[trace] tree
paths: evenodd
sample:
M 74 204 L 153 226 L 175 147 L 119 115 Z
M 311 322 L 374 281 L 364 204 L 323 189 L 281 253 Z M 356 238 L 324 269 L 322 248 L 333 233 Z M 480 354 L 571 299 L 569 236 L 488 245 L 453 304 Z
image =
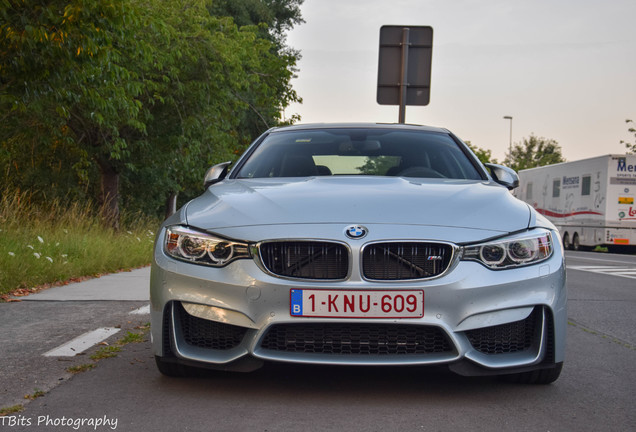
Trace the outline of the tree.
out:
M 252 93 L 240 95 L 250 108 L 240 113 L 240 139 L 250 142 L 264 131 L 270 127 L 281 124 L 280 116 L 284 108 L 293 102 L 302 102 L 289 83 L 297 71 L 295 66 L 301 57 L 299 51 L 289 47 L 286 43 L 286 32 L 290 30 L 295 26 L 304 22 L 301 15 L 300 6 L 304 0 L 216 0 L 208 6 L 212 15 L 222 17 L 227 16 L 232 18 L 239 28 L 247 27 L 256 28 L 258 38 L 269 41 L 268 47 L 269 53 L 284 63 L 288 72 L 288 76 L 280 77 L 271 70 L 260 74 L 263 83 L 267 85 L 270 96 L 278 100 L 282 103 L 273 105 L 264 103 Z M 299 116 L 293 116 L 287 124 L 299 120 Z M 275 69 L 281 67 L 271 64 Z
M 234 21 L 239 27 L 264 24 L 263 31 L 263 36 L 275 42 L 277 50 L 288 48 L 285 46 L 286 32 L 290 30 L 296 25 L 304 23 L 301 15 L 300 6 L 305 0 L 217 0 L 208 6 L 210 11 L 213 16 L 227 16 L 232 17 Z
M 483 149 L 473 144 L 469 141 L 465 141 L 465 144 L 469 147 L 482 163 L 498 163 L 497 159 L 492 158 L 492 151 L 488 149 Z
M 201 0 L 166 1 L 162 0 L 59 0 L 26 2 L 7 0 L 0 3 L 0 167 L 5 178 L 15 186 L 31 189 L 38 178 L 43 190 L 52 173 L 60 178 L 52 182 L 61 190 L 73 189 L 72 198 L 79 199 L 96 196 L 107 222 L 117 228 L 120 203 L 154 211 L 165 196 L 181 191 L 199 189 L 202 175 L 209 164 L 235 157 L 254 136 L 245 133 L 242 124 L 249 114 L 261 121 L 256 134 L 277 122 L 284 107 L 299 99 L 290 84 L 297 57 L 281 51 L 282 35 L 276 38 L 264 37 L 264 26 L 247 25 L 240 28 L 229 18 L 210 15 L 211 1 Z M 287 24 L 280 24 L 281 33 Z
M 627 154 L 636 154 L 636 128 L 632 127 L 629 127 L 628 130 L 629 133 L 634 135 L 634 142 L 632 143 L 628 141 L 621 140 L 620 143 L 625 145 L 627 152 Z M 624 121 L 629 124 L 634 122 L 630 119 L 628 119 Z
M 119 214 L 118 175 L 129 154 L 129 146 L 124 136 L 124 131 L 133 130 L 143 134 L 145 127 L 144 119 L 147 113 L 138 98 L 144 89 L 145 78 L 139 72 L 152 63 L 152 48 L 144 43 L 130 44 L 140 27 L 140 8 L 131 2 L 120 0 L 72 1 L 54 0 L 49 2 L 4 2 L 0 11 L 4 23 L 0 28 L 0 67 L 2 71 L 0 101 L 1 110 L 5 115 L 0 141 L 9 151 L 23 147 L 32 148 L 34 152 L 50 155 L 54 147 L 64 147 L 77 153 L 79 159 L 72 168 L 94 164 L 100 171 L 100 185 L 99 200 L 107 220 L 116 228 Z M 14 150 L 12 156 L 20 157 Z
M 561 148 L 555 140 L 537 137 L 531 134 L 530 137 L 523 139 L 522 143 L 515 143 L 510 151 L 506 153 L 504 164 L 516 171 L 536 167 L 565 162 L 561 152 Z
M 154 40 L 160 51 L 164 71 L 169 71 L 170 80 L 156 80 L 160 99 L 154 98 L 151 110 L 152 119 L 147 128 L 147 136 L 135 157 L 137 169 L 128 171 L 125 187 L 130 190 L 157 191 L 151 195 L 158 198 L 150 205 L 161 206 L 161 196 L 169 203 L 182 192 L 186 198 L 199 194 L 203 173 L 212 164 L 235 159 L 253 139 L 270 127 L 279 124 L 281 113 L 286 106 L 299 99 L 290 84 L 297 57 L 281 53 L 262 25 L 244 25 L 239 28 L 230 17 L 213 16 L 209 12 L 216 3 L 204 2 L 189 2 L 187 8 L 170 2 L 164 2 L 153 10 L 163 18 L 163 31 L 171 36 L 166 39 L 156 35 L 146 26 L 146 38 Z M 132 193 L 128 197 L 136 199 Z

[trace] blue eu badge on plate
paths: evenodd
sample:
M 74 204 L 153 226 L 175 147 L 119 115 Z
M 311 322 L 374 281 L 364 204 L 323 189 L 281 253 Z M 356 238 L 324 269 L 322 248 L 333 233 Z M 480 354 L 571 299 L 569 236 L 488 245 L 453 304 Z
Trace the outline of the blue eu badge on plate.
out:
M 303 301 L 303 294 L 302 290 L 291 290 L 291 309 L 290 311 L 292 316 L 303 316 L 303 309 L 302 305 Z

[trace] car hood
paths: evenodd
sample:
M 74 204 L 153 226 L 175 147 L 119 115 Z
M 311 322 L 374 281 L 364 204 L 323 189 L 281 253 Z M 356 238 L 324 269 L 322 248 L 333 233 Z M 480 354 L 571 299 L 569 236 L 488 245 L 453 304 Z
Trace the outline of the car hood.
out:
M 299 179 L 248 179 L 226 180 L 208 188 L 204 194 L 190 202 L 185 209 L 185 223 L 191 226 L 209 230 L 244 226 L 294 224 L 389 224 L 439 226 L 478 229 L 501 232 L 512 232 L 528 228 L 531 212 L 529 206 L 513 197 L 505 188 L 491 182 L 463 180 L 411 179 L 392 177 L 343 176 L 339 177 L 315 177 Z

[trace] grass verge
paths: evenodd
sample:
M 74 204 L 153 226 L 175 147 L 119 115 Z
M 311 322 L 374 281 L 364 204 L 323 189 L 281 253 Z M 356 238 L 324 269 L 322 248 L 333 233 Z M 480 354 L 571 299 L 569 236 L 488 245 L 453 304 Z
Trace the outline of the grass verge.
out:
M 150 264 L 155 230 L 159 224 L 159 220 L 138 215 L 122 215 L 122 229 L 117 231 L 103 226 L 96 210 L 89 205 L 76 203 L 67 205 L 55 200 L 44 207 L 31 205 L 28 194 L 4 191 L 0 197 L 0 296 L 19 290 L 29 290 L 33 287 L 76 280 L 89 276 L 96 276 L 121 270 L 141 267 Z

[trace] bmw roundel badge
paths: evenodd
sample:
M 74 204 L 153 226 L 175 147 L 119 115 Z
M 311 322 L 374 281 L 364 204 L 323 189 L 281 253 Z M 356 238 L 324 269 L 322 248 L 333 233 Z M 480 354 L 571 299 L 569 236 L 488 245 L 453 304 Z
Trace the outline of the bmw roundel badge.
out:
M 360 239 L 366 236 L 368 232 L 367 228 L 363 226 L 359 225 L 352 225 L 347 227 L 346 226 L 345 232 L 346 236 L 352 239 Z

